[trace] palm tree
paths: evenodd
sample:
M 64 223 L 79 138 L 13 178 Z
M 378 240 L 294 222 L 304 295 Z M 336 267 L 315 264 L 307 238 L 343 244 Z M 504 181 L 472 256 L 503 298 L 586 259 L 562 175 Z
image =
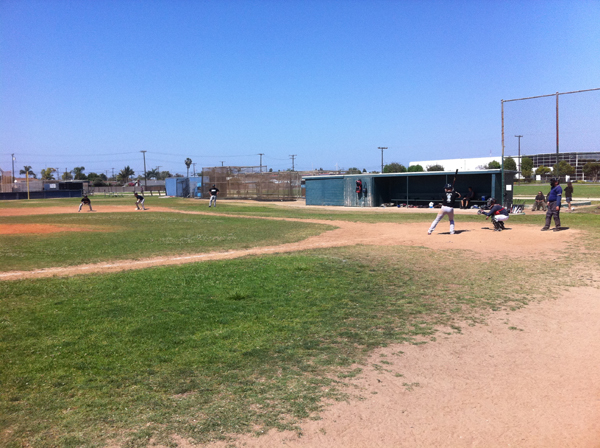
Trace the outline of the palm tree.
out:
M 187 168 L 187 177 L 189 177 L 189 169 L 192 164 L 192 159 L 188 158 L 186 158 L 184 162 Z
M 41 174 L 42 179 L 45 180 L 54 180 L 54 176 L 53 173 L 57 171 L 56 170 L 55 168 L 45 168 L 47 169 L 42 169 Z
M 131 166 L 126 166 L 126 167 L 122 169 L 118 175 L 118 177 L 124 184 L 129 182 L 129 179 L 136 173 L 129 167 Z
M 20 170 L 20 174 L 23 175 L 27 175 L 34 178 L 37 178 L 35 174 L 31 169 L 33 167 L 29 166 L 24 166 L 22 170 Z
M 85 174 L 83 172 L 85 169 L 86 168 L 82 166 L 80 167 L 74 167 L 73 171 L 75 180 L 85 180 L 86 178 Z
M 158 169 L 156 168 L 148 171 L 147 172 L 147 178 L 150 179 L 154 179 L 158 180 L 160 176 L 160 173 Z

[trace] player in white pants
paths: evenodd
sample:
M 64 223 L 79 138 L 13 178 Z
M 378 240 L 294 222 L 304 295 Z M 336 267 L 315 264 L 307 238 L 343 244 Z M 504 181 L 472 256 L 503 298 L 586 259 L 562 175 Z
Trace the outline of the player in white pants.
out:
M 134 192 L 134 195 L 136 199 L 136 209 L 139 210 L 140 210 L 140 204 L 142 208 L 144 210 L 146 210 L 144 205 L 145 199 L 144 197 L 139 194 Z
M 509 213 L 507 209 L 501 205 L 496 203 L 496 198 L 490 198 L 489 203 L 491 209 L 487 213 L 482 210 L 478 210 L 478 214 L 483 214 L 491 218 L 495 231 L 501 231 L 505 229 L 504 222 L 509 219 Z
M 460 193 L 456 192 L 451 184 L 445 184 L 445 191 L 442 202 L 442 207 L 440 211 L 435 219 L 432 223 L 428 231 L 428 235 L 431 235 L 435 229 L 437 225 L 444 216 L 448 215 L 450 222 L 450 234 L 455 234 L 454 211 L 454 205 L 456 200 L 461 197 Z

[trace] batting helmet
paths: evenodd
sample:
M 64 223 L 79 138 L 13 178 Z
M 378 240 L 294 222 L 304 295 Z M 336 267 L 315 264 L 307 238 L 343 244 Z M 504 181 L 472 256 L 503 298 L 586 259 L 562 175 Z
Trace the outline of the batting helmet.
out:
M 444 188 L 446 189 L 444 190 L 452 190 L 453 188 L 451 184 L 446 184 Z

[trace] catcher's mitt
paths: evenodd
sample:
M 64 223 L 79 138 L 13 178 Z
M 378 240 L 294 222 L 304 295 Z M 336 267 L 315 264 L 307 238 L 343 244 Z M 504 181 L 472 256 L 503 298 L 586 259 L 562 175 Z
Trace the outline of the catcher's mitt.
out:
M 480 208 L 477 213 L 478 215 L 481 214 L 482 214 L 482 210 Z

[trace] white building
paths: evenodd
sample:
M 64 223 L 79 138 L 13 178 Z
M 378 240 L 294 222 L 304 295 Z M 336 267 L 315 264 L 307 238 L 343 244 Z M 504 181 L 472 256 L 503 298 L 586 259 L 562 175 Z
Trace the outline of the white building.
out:
M 457 169 L 461 171 L 472 171 L 477 170 L 493 161 L 501 162 L 501 156 L 495 157 L 467 158 L 418 161 L 411 161 L 408 166 L 421 165 L 425 171 L 428 166 L 436 165 L 440 165 L 444 167 L 444 171 L 454 171 Z

